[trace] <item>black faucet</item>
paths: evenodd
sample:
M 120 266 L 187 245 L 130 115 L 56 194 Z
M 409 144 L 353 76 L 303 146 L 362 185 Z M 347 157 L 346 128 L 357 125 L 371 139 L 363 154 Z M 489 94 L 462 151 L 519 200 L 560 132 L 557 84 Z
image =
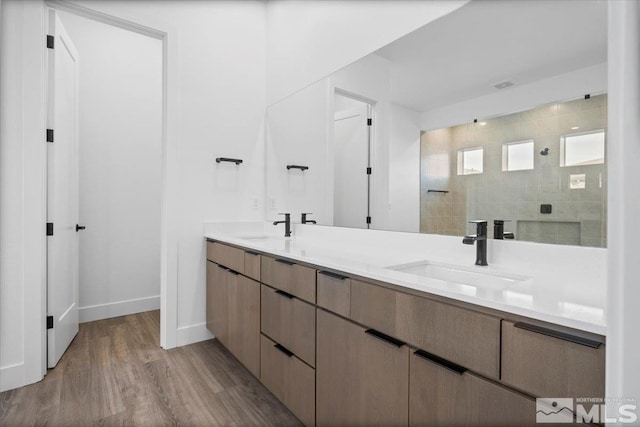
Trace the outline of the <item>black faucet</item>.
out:
M 494 239 L 502 240 L 505 239 L 514 239 L 515 237 L 514 233 L 512 232 L 504 232 L 504 223 L 506 222 L 510 222 L 510 220 L 494 220 Z
M 463 238 L 463 244 L 472 244 L 476 243 L 476 260 L 475 265 L 486 266 L 488 265 L 487 260 L 487 220 L 474 220 L 469 223 L 475 223 L 477 227 L 477 235 L 468 235 Z
M 304 224 L 313 223 L 311 224 L 316 224 L 318 223 L 314 220 L 307 220 L 307 215 L 312 215 L 312 213 L 302 213 L 301 216 L 301 223 Z
M 291 228 L 290 213 L 279 213 L 279 215 L 284 215 L 286 220 L 282 221 L 277 221 L 273 222 L 273 225 L 277 225 L 283 223 L 285 224 L 285 237 L 290 237 L 291 235 Z

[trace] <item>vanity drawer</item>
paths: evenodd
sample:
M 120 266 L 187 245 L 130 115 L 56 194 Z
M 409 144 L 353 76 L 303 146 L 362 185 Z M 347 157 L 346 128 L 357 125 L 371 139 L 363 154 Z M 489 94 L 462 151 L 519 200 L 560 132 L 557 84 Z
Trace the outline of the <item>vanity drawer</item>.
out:
M 502 381 L 506 384 L 516 387 L 540 397 L 604 397 L 605 389 L 605 345 L 597 338 L 588 334 L 577 332 L 568 333 L 564 330 L 552 329 L 526 323 L 516 323 L 502 320 Z
M 311 268 L 300 265 L 292 261 L 285 259 L 278 259 L 267 257 L 262 257 L 261 270 L 262 274 L 261 278 L 263 283 L 284 291 L 301 299 L 314 303 L 316 302 L 316 270 Z
M 348 277 L 326 271 L 318 271 L 317 276 L 317 305 L 335 313 L 346 317 L 350 316 L 351 281 Z
M 307 426 L 315 426 L 315 370 L 298 359 L 287 349 L 262 335 L 261 340 L 261 381 L 276 397 L 286 405 L 289 410 Z
M 258 253 L 250 251 L 244 251 L 244 274 L 247 276 L 259 281 L 261 280 L 261 257 Z
M 316 318 L 315 307 L 292 296 L 283 291 L 274 289 L 262 284 L 261 299 L 261 330 L 266 335 L 291 351 L 298 357 L 309 364 L 315 367 Z
M 244 273 L 244 265 L 245 263 L 244 258 L 245 254 L 243 250 L 241 249 L 217 242 L 207 242 L 207 259 L 240 273 Z
M 536 406 L 533 399 L 490 381 L 419 350 L 411 350 L 410 363 L 409 426 L 467 426 L 471 425 L 486 426 L 536 426 Z
M 474 371 L 496 379 L 499 377 L 500 352 L 500 319 L 498 318 L 424 298 L 399 292 L 368 283 L 352 280 L 351 287 L 351 318 L 356 321 L 418 347 Z

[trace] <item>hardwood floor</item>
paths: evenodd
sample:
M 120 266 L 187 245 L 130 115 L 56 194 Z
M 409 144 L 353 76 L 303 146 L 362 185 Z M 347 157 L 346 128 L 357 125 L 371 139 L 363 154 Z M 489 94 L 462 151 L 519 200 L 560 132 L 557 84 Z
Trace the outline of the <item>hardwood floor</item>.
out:
M 166 351 L 159 347 L 159 310 L 82 324 L 79 333 L 54 370 L 49 370 L 44 381 L 0 394 L 0 426 L 49 425 L 53 426 L 122 425 L 150 425 L 237 426 L 255 425 L 266 426 L 300 426 L 300 422 L 215 339 Z

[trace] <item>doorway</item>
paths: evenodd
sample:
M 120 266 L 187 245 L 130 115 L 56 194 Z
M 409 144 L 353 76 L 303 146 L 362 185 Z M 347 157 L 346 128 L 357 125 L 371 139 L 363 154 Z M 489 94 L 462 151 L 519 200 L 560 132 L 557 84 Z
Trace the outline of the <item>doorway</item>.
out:
M 333 225 L 337 226 L 368 229 L 371 225 L 371 176 L 372 172 L 371 163 L 373 104 L 343 93 L 335 91 L 334 100 L 334 182 L 333 196 L 334 216 Z
M 75 235 L 75 255 L 73 245 L 58 249 L 51 242 L 60 241 L 59 232 L 48 237 L 48 311 L 53 328 L 48 330 L 48 366 L 53 367 L 70 341 L 57 339 L 62 319 L 76 319 L 76 330 L 79 323 L 159 309 L 161 304 L 161 212 L 163 192 L 164 75 L 162 39 L 66 10 L 50 10 L 54 20 L 76 46 L 79 58 L 77 150 L 70 150 L 65 161 L 72 163 L 74 154 L 77 169 L 76 224 L 71 236 Z M 76 289 L 55 278 L 55 259 L 63 257 L 69 261 L 65 271 L 76 276 Z M 61 170 L 49 156 L 48 215 L 54 212 L 58 203 L 52 189 L 56 171 Z M 58 152 L 68 141 L 64 138 L 58 138 L 48 148 L 48 152 Z M 62 294 L 66 300 L 73 298 L 75 303 L 62 308 L 56 303 Z M 51 126 L 59 136 L 62 124 L 53 119 Z M 50 117 L 58 116 L 58 104 L 52 111 L 50 103 Z M 49 53 L 57 60 L 60 49 Z M 60 75 L 56 62 L 55 75 Z

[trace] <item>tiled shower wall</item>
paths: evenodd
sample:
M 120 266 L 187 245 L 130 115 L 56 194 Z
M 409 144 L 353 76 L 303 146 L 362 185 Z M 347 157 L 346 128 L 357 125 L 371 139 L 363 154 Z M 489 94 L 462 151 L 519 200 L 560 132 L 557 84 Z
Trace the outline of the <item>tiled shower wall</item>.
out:
M 607 128 L 607 104 L 606 95 L 564 102 L 468 124 L 425 132 L 421 136 L 421 166 L 420 231 L 424 233 L 459 235 L 475 233 L 475 228 L 467 222 L 474 219 L 487 219 L 489 223 L 489 234 L 493 236 L 493 219 L 512 220 L 505 225 L 505 230 L 515 232 L 516 239 L 545 243 L 576 244 L 606 248 L 607 163 L 594 165 L 560 167 L 560 142 L 563 135 Z M 534 140 L 534 170 L 502 171 L 502 144 L 530 139 Z M 484 148 L 483 174 L 457 175 L 457 150 L 481 146 Z M 569 189 L 569 177 L 574 174 L 585 174 L 585 189 Z M 540 204 L 552 204 L 552 214 L 540 214 Z M 544 157 L 539 153 L 548 146 L 550 153 Z M 427 190 L 443 190 L 449 193 L 431 192 Z

